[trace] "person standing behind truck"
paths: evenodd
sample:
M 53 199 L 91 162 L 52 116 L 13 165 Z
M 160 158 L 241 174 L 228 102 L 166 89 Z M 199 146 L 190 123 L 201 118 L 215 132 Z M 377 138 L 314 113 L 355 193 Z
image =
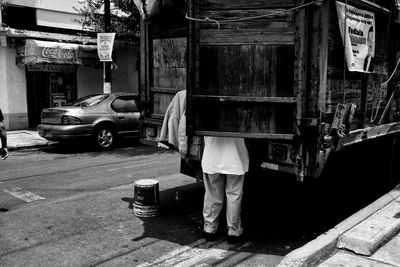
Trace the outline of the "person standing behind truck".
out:
M 243 229 L 241 223 L 241 205 L 243 193 L 244 174 L 248 171 L 249 163 L 249 158 L 247 148 L 243 138 L 214 137 L 204 136 L 204 142 L 205 146 L 201 163 L 203 172 L 205 189 L 203 212 L 204 221 L 203 236 L 208 241 L 216 240 L 219 221 L 219 216 L 223 207 L 225 194 L 227 199 L 226 208 L 226 217 L 228 229 L 228 243 L 233 244 L 243 242 Z
M 7 138 L 6 131 L 4 124 L 4 118 L 1 108 L 0 111 L 0 138 L 2 146 L 1 149 L 1 159 L 5 160 L 8 156 L 7 142 Z

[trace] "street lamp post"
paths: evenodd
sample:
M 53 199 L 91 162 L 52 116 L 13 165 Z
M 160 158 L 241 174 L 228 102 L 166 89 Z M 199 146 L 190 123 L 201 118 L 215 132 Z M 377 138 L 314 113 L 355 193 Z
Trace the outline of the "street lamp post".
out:
M 113 62 L 103 62 L 104 74 L 104 85 L 103 89 L 104 93 L 110 93 L 111 91 L 111 63 Z M 110 14 L 110 0 L 104 0 L 104 29 L 105 33 L 110 32 L 111 25 Z

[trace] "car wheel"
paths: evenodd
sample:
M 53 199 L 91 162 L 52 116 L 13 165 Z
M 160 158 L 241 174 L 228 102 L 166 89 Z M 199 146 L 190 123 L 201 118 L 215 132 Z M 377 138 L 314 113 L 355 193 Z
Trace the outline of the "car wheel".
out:
M 116 139 L 116 136 L 115 131 L 108 127 L 99 127 L 95 132 L 93 138 L 94 138 L 94 142 L 97 148 L 104 149 L 108 149 L 113 147 L 115 143 Z

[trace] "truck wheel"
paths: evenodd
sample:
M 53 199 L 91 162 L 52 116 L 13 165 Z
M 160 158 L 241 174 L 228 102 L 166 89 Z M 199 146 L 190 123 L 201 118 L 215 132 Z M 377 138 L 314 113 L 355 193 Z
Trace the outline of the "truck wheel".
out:
M 113 147 L 115 143 L 116 139 L 116 135 L 114 130 L 107 126 L 102 126 L 98 128 L 94 132 L 93 136 L 93 140 L 96 147 L 100 149 L 109 149 Z

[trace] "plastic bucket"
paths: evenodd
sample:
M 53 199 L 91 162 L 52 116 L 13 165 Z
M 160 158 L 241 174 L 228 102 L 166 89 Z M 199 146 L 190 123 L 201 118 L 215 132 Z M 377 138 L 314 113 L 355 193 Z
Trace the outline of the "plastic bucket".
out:
M 139 217 L 151 217 L 159 215 L 159 184 L 157 180 L 151 179 L 143 179 L 135 181 L 134 186 L 134 195 L 133 210 L 133 214 Z

